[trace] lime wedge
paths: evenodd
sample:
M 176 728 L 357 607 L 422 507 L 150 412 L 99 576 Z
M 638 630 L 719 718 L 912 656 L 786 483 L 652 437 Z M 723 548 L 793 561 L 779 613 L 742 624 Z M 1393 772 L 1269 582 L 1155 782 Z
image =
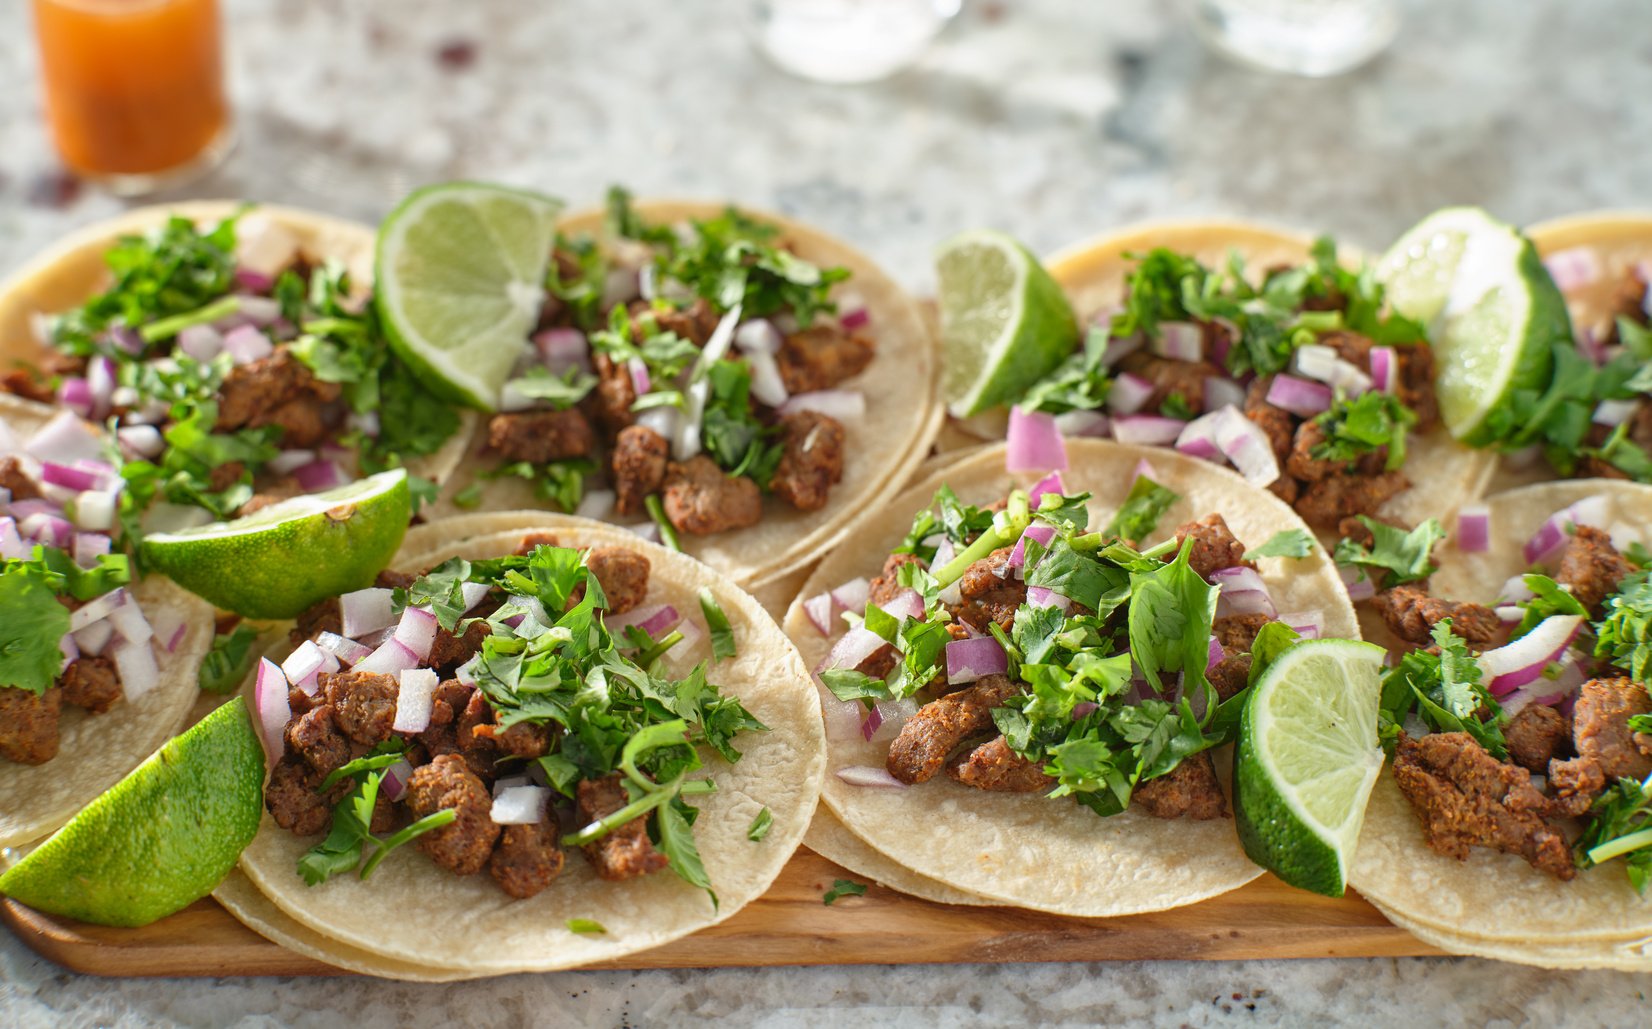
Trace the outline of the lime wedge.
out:
M 1384 762 L 1377 736 L 1381 668 L 1386 652 L 1375 644 L 1330 639 L 1301 641 L 1270 664 L 1254 688 L 1243 715 L 1235 757 L 1235 820 L 1242 844 L 1249 858 L 1294 886 L 1330 896 L 1342 895 L 1370 793 Z
M 1570 339 L 1571 331 L 1564 300 L 1530 242 L 1513 229 L 1476 208 L 1448 208 L 1432 214 L 1398 239 L 1375 268 L 1395 311 L 1424 323 L 1436 352 L 1436 387 L 1442 419 L 1453 436 L 1474 445 L 1489 443 L 1498 434 L 1486 419 L 1518 389 L 1543 389 L 1552 370 L 1552 344 Z
M 319 600 L 369 586 L 398 549 L 413 513 L 406 471 L 398 468 L 322 493 L 293 497 L 236 520 L 146 536 L 141 547 L 146 563 L 217 606 L 251 618 L 281 619 L 294 617 Z
M 258 829 L 263 808 L 264 752 L 239 696 L 160 749 L 0 877 L 0 893 L 40 910 L 106 926 L 142 926 L 170 914 L 206 895 L 223 879 Z
M 560 202 L 534 193 L 481 183 L 457 182 L 428 187 L 414 192 L 385 219 L 378 232 L 375 270 L 377 307 L 389 342 L 430 389 L 470 406 L 491 410 L 540 315 Z
M 937 250 L 940 326 L 944 353 L 943 394 L 953 416 L 969 417 L 995 406 L 1016 401 L 1026 389 L 1058 366 L 1077 346 L 1078 332 L 1075 317 L 1058 284 L 1027 249 L 1002 232 L 979 230 L 962 233 L 944 242 Z

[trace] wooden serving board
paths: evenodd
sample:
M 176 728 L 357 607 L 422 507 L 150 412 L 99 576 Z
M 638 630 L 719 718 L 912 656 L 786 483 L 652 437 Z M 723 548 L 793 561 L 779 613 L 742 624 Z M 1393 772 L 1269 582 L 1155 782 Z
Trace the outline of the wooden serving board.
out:
M 857 877 L 808 850 L 799 850 L 769 892 L 724 923 L 656 949 L 592 967 L 621 969 L 849 964 L 895 964 L 1162 959 L 1230 960 L 1248 958 L 1384 957 L 1441 953 L 1388 922 L 1376 908 L 1357 896 L 1327 899 L 1288 887 L 1270 875 L 1221 897 L 1172 911 L 1106 919 L 1071 918 L 1017 909 L 936 905 L 872 884 L 864 897 L 844 897 L 828 908 L 821 899 L 836 879 Z M 74 971 L 105 976 L 225 976 L 349 974 L 277 946 L 244 927 L 210 897 L 148 927 L 120 930 L 45 915 L 10 900 L 0 901 L 0 919 L 35 952 Z

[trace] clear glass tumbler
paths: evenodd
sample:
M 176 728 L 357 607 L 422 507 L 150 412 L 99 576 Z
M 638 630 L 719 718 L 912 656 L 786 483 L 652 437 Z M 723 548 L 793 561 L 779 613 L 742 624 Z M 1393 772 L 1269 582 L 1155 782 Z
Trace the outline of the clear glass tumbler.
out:
M 959 12 L 961 0 L 760 0 L 755 5 L 755 41 L 758 49 L 783 70 L 807 79 L 835 83 L 865 83 L 885 78 L 913 64 L 947 23 Z
M 1397 31 L 1399 19 L 1396 0 L 1187 0 L 1186 5 L 1196 30 L 1215 48 L 1248 64 L 1271 70 L 1307 76 L 1329 76 L 1344 73 L 1374 57 L 1391 43 Z

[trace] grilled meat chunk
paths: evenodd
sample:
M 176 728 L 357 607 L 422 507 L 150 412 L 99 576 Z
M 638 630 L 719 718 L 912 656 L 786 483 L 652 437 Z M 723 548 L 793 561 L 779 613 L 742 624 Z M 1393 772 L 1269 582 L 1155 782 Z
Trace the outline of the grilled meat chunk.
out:
M 327 774 L 316 770 L 300 757 L 290 751 L 278 761 L 272 770 L 265 792 L 266 807 L 278 825 L 300 836 L 314 835 L 324 831 L 330 826 L 332 809 L 353 786 L 349 779 L 342 780 L 324 795 L 317 790 Z
M 987 557 L 972 563 L 959 579 L 961 602 L 952 608 L 952 614 L 982 631 L 994 621 L 1007 632 L 1012 626 L 1016 611 L 1027 599 L 1027 586 L 1011 574 L 1006 562 L 1014 547 L 1004 547 L 994 551 Z
M 556 461 L 589 457 L 595 446 L 595 434 L 584 414 L 574 409 L 562 410 L 528 411 L 495 414 L 490 420 L 488 427 L 488 446 L 505 460 L 544 464 Z
M 970 750 L 959 753 L 946 764 L 948 777 L 962 784 L 993 792 L 1040 792 L 1054 785 L 1055 780 L 1043 773 L 1041 764 L 1015 754 L 1009 747 L 1004 737 L 1001 735 Z
M 565 855 L 558 842 L 556 823 L 543 821 L 529 825 L 506 825 L 488 862 L 489 873 L 508 896 L 520 899 L 531 897 L 544 890 L 564 867 Z
M 0 457 L 0 489 L 8 491 L 11 501 L 33 499 L 41 496 L 38 485 L 24 469 L 21 460 L 14 456 Z
M 784 435 L 783 454 L 769 485 L 776 496 L 798 510 L 807 511 L 818 510 L 826 505 L 831 487 L 842 480 L 844 465 L 844 428 L 835 419 L 814 411 L 802 410 L 781 418 L 780 425 Z
M 1606 785 L 1624 776 L 1644 781 L 1652 772 L 1652 734 L 1631 732 L 1629 725 L 1630 716 L 1652 713 L 1652 696 L 1643 685 L 1623 677 L 1591 680 L 1581 686 L 1574 708 L 1572 720 L 1572 742 L 1578 756 L 1570 760 L 1555 760 L 1550 766 L 1550 781 L 1563 808 L 1571 814 L 1581 814 Z
M 1569 588 L 1574 597 L 1594 616 L 1600 615 L 1602 602 L 1609 596 L 1617 592 L 1619 583 L 1634 572 L 1634 568 L 1616 549 L 1607 533 L 1594 527 L 1578 525 L 1562 551 L 1554 581 Z
M 320 381 L 287 347 L 280 347 L 267 357 L 231 368 L 219 388 L 217 428 L 221 431 L 277 425 L 283 430 L 281 444 L 288 448 L 312 447 L 322 442 L 342 423 L 343 411 L 337 403 L 341 392 L 339 384 Z
M 899 569 L 907 564 L 923 565 L 922 560 L 915 554 L 892 554 L 886 559 L 881 574 L 871 581 L 869 598 L 872 603 L 882 605 L 894 599 L 905 588 L 899 585 Z
M 287 752 L 302 758 L 316 773 L 326 776 L 352 758 L 350 742 L 339 732 L 333 717 L 334 709 L 330 704 L 321 704 L 288 723 L 284 735 Z
M 598 874 L 604 880 L 621 881 L 656 872 L 668 866 L 668 859 L 652 846 L 646 828 L 646 815 L 619 826 L 601 839 L 582 848 Z M 581 780 L 576 791 L 576 802 L 581 828 L 618 811 L 630 802 L 620 774 L 616 772 L 597 780 Z
M 1186 817 L 1197 821 L 1228 817 L 1227 802 L 1209 752 L 1204 751 L 1183 759 L 1174 769 L 1164 775 L 1138 783 L 1132 795 L 1132 803 L 1148 815 L 1164 819 Z
M 1281 467 L 1285 464 L 1292 450 L 1296 427 L 1296 419 L 1288 412 L 1267 402 L 1266 397 L 1273 381 L 1273 376 L 1264 376 L 1256 379 L 1247 390 L 1243 413 L 1265 433 Z
M 442 626 L 437 627 L 427 662 L 429 666 L 443 676 L 450 675 L 479 652 L 485 639 L 492 633 L 491 628 L 478 612 L 473 612 L 468 616 L 476 618 L 458 635 Z
M 62 690 L 54 686 L 37 695 L 31 691 L 13 687 L 0 687 L 0 757 L 20 764 L 41 765 L 57 756 L 60 744 L 59 726 L 63 697 Z
M 659 491 L 664 481 L 669 460 L 669 442 L 661 435 L 649 427 L 632 425 L 620 431 L 615 441 L 611 462 L 616 492 L 615 510 L 623 517 L 644 512 L 646 498 Z
M 381 673 L 348 671 L 320 674 L 318 681 L 332 710 L 332 719 L 338 730 L 355 742 L 368 747 L 390 739 L 396 714 L 399 685 L 393 676 Z
M 1020 690 L 1019 684 L 1002 675 L 989 675 L 967 688 L 947 695 L 925 705 L 907 721 L 890 747 L 886 761 L 887 770 L 896 779 L 909 784 L 927 781 L 941 770 L 952 751 L 968 738 L 986 733 L 995 727 L 990 712 Z
M 699 454 L 685 462 L 669 464 L 666 475 L 663 498 L 667 518 L 678 530 L 694 535 L 708 535 L 756 524 L 762 515 L 762 499 L 757 485 L 748 478 L 729 476 L 708 456 Z
M 99 656 L 82 655 L 67 667 L 56 682 L 63 690 L 62 698 L 64 703 L 83 708 L 94 714 L 105 713 L 123 698 L 123 691 L 118 671 L 110 659 Z
M 1223 374 L 1213 365 L 1205 361 L 1192 362 L 1158 356 L 1145 350 L 1137 350 L 1121 358 L 1118 366 L 1121 371 L 1135 375 L 1151 383 L 1154 389 L 1142 410 L 1157 411 L 1170 397 L 1178 397 L 1190 412 L 1198 414 L 1204 411 L 1204 384 L 1207 379 Z
M 1554 708 L 1539 704 L 1530 704 L 1518 712 L 1503 729 L 1511 760 L 1534 774 L 1546 774 L 1551 760 L 1564 758 L 1571 750 L 1572 725 L 1571 719 Z
M 648 558 L 638 551 L 618 546 L 596 546 L 587 551 L 586 564 L 597 580 L 608 603 L 608 611 L 613 614 L 622 614 L 639 606 L 646 598 L 651 566 Z M 584 587 L 583 582 L 569 599 L 575 604 L 583 599 Z
M 1309 483 L 1302 488 L 1295 503 L 1296 511 L 1312 525 L 1323 527 L 1335 526 L 1343 519 L 1357 514 L 1373 515 L 1390 499 L 1410 486 L 1409 480 L 1399 471 L 1339 473 Z
M 1178 550 L 1190 537 L 1193 541 L 1189 559 L 1189 567 L 1207 581 L 1213 572 L 1226 568 L 1246 565 L 1244 558 L 1245 547 L 1232 533 L 1221 514 L 1214 513 L 1199 520 L 1187 523 L 1177 529 L 1176 542 Z
M 593 367 L 599 381 L 588 399 L 598 421 L 611 437 L 635 423 L 631 409 L 638 397 L 629 370 L 623 362 L 616 362 L 606 352 L 596 351 L 591 354 Z
M 486 786 L 466 766 L 464 760 L 455 755 L 443 755 L 414 770 L 407 786 L 405 802 L 415 820 L 445 810 L 456 810 L 455 821 L 420 836 L 415 843 L 434 863 L 458 875 L 471 875 L 487 864 L 502 828 L 491 820 L 492 799 Z
M 776 357 L 783 384 L 789 394 L 795 394 L 830 389 L 859 374 L 870 364 L 875 354 L 875 343 L 868 337 L 848 332 L 836 324 L 818 323 L 785 337 Z
M 1494 611 L 1483 605 L 1472 603 L 1460 603 L 1433 598 L 1418 584 L 1403 584 L 1378 593 L 1372 602 L 1385 623 L 1400 639 L 1422 646 L 1430 646 L 1432 629 L 1442 621 L 1450 618 L 1453 632 L 1478 650 L 1493 645 L 1501 638 L 1504 628 Z

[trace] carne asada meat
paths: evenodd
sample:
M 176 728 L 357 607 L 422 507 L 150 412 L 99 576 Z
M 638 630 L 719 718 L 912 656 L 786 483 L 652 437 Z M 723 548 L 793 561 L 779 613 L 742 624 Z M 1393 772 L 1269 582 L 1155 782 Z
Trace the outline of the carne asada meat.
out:
M 479 612 L 474 611 L 466 615 L 475 619 L 458 635 L 442 626 L 437 627 L 426 664 L 440 675 L 448 675 L 467 662 L 479 652 L 485 639 L 491 634 L 492 630 Z
M 1616 345 L 1622 342 L 1618 337 L 1617 318 L 1623 318 L 1634 324 L 1644 327 L 1650 322 L 1646 308 L 1648 284 L 1638 263 L 1626 268 L 1615 288 L 1611 304 L 1612 316 L 1604 328 L 1603 345 Z
M 1533 773 L 1542 775 L 1547 773 L 1551 760 L 1563 759 L 1571 752 L 1572 724 L 1571 719 L 1554 708 L 1539 704 L 1530 704 L 1518 712 L 1503 729 L 1511 761 Z
M 0 489 L 7 490 L 12 501 L 38 498 L 42 495 L 35 481 L 25 470 L 19 457 L 0 457 Z
M 921 558 L 914 554 L 901 553 L 890 555 L 885 561 L 881 574 L 871 581 L 869 592 L 869 599 L 872 603 L 880 606 L 891 601 L 904 589 L 899 583 L 899 568 L 911 564 L 923 566 Z
M 771 490 L 782 500 L 801 511 L 819 510 L 826 505 L 830 488 L 842 480 L 844 465 L 844 428 L 834 419 L 818 412 L 803 410 L 783 417 L 779 423 L 785 437 L 783 454 L 771 481 Z
M 278 825 L 300 836 L 319 834 L 330 826 L 332 809 L 353 786 L 348 778 L 339 781 L 327 794 L 318 793 L 318 788 L 325 778 L 326 773 L 318 772 L 299 756 L 289 752 L 274 765 L 265 792 L 265 805 Z
M 624 362 L 617 362 L 605 352 L 595 350 L 591 356 L 593 368 L 597 377 L 597 384 L 590 395 L 589 403 L 594 409 L 597 420 L 611 437 L 635 422 L 631 408 L 638 398 L 630 372 Z
M 547 887 L 563 868 L 566 856 L 559 845 L 556 824 L 543 821 L 529 825 L 505 825 L 488 863 L 489 873 L 508 896 L 520 899 L 533 897 Z
M 1215 618 L 1212 623 L 1212 632 L 1225 652 L 1231 654 L 1249 652 L 1262 628 L 1272 620 L 1263 614 L 1245 614 L 1243 615 L 1223 615 Z
M 267 357 L 232 368 L 220 386 L 217 430 L 222 431 L 277 425 L 283 429 L 281 444 L 287 448 L 313 447 L 323 442 L 342 421 L 342 411 L 335 405 L 341 393 L 339 384 L 320 381 L 288 348 L 282 347 Z
M 515 551 L 515 556 L 526 556 L 530 555 L 541 546 L 559 547 L 559 538 L 553 533 L 541 531 L 533 531 L 525 534 Z
M 604 880 L 621 881 L 660 871 L 668 865 L 667 857 L 655 849 L 648 837 L 645 816 L 634 819 L 615 829 L 599 840 L 583 847 L 598 876 Z M 630 802 L 621 774 L 616 772 L 597 780 L 581 780 L 576 791 L 576 802 L 581 828 L 618 811 Z
M 576 409 L 560 410 L 526 411 L 496 414 L 490 419 L 488 429 L 488 446 L 507 461 L 523 461 L 534 464 L 589 457 L 595 446 L 595 435 L 586 416 Z
M 1121 358 L 1118 366 L 1121 371 L 1138 376 L 1153 384 L 1154 390 L 1142 410 L 1156 411 L 1172 396 L 1179 397 L 1190 413 L 1199 414 L 1204 410 L 1204 384 L 1207 379 L 1223 375 L 1221 370 L 1206 361 L 1192 362 L 1157 356 L 1145 350 L 1137 350 Z
M 1398 363 L 1397 390 L 1400 401 L 1415 414 L 1417 419 L 1412 431 L 1428 432 L 1439 423 L 1438 401 L 1434 386 L 1435 366 L 1432 348 L 1425 340 L 1395 347 Z
M 722 318 L 714 307 L 702 297 L 696 297 L 686 308 L 656 308 L 650 301 L 642 300 L 634 301 L 628 309 L 634 319 L 632 337 L 634 342 L 641 344 L 651 332 L 647 320 L 652 319 L 658 330 L 673 333 L 699 347 L 704 347 Z
M 1054 785 L 1055 780 L 1045 774 L 1040 763 L 1029 760 L 1013 752 L 1001 735 L 970 750 L 959 753 L 947 763 L 948 777 L 964 785 L 994 792 L 1013 792 L 1017 793 L 1040 792 Z
M 1555 760 L 1549 767 L 1551 784 L 1562 808 L 1569 814 L 1582 814 L 1606 785 L 1623 777 L 1645 780 L 1652 772 L 1652 734 L 1631 732 L 1628 721 L 1631 716 L 1652 713 L 1652 697 L 1643 685 L 1622 677 L 1590 680 L 1580 688 L 1572 715 L 1572 741 L 1577 757 L 1567 760 Z
M 1266 397 L 1273 382 L 1273 376 L 1258 377 L 1248 388 L 1243 412 L 1247 418 L 1259 427 L 1267 437 L 1277 460 L 1281 466 L 1285 464 L 1292 450 L 1296 430 L 1294 417 L 1288 412 L 1267 402 Z
M 1012 627 L 1016 611 L 1027 599 L 1027 588 L 1023 581 L 1015 578 L 1006 564 L 1014 547 L 1004 547 L 994 551 L 987 557 L 972 563 L 959 579 L 961 602 L 953 608 L 953 615 L 982 631 L 993 621 L 1006 631 Z
M 473 733 L 479 737 L 490 740 L 498 750 L 502 758 L 507 757 L 531 759 L 543 756 L 548 752 L 551 740 L 551 729 L 548 725 L 525 722 L 519 722 L 501 730 L 494 724 L 483 723 L 473 728 Z
M 491 784 L 496 776 L 495 766 L 498 756 L 498 749 L 493 739 L 495 714 L 482 691 L 473 690 L 454 724 L 455 730 L 454 745 L 470 771 L 482 782 Z
M 1416 741 L 1402 733 L 1399 737 L 1393 766 L 1396 782 L 1415 810 L 1429 846 L 1444 855 L 1466 861 L 1472 846 L 1484 846 L 1524 858 L 1533 867 L 1567 881 L 1577 873 L 1565 837 L 1546 820 L 1553 811 L 1549 800 L 1532 783 L 1527 769 L 1497 760 L 1466 732 L 1432 733 Z
M 875 354 L 875 345 L 870 338 L 848 332 L 836 324 L 820 323 L 785 337 L 776 357 L 783 384 L 789 395 L 830 389 L 859 374 L 870 364 Z
M 1244 559 L 1245 548 L 1230 530 L 1221 514 L 1213 513 L 1199 520 L 1187 523 L 1177 529 L 1175 540 L 1178 550 L 1190 537 L 1193 541 L 1189 557 L 1189 565 L 1193 571 L 1208 581 L 1213 572 L 1227 568 L 1247 565 Z
M 665 478 L 663 498 L 667 518 L 678 530 L 694 535 L 708 535 L 757 524 L 762 514 L 762 498 L 757 486 L 750 478 L 728 476 L 708 455 L 700 454 L 684 462 L 669 464 Z
M 30 401 L 43 404 L 54 404 L 56 400 L 56 392 L 47 381 L 39 379 L 27 369 L 14 369 L 0 374 L 0 390 Z
M 457 729 L 458 719 L 468 706 L 473 688 L 452 679 L 440 681 L 433 694 L 431 714 L 427 728 L 416 736 L 416 741 L 429 757 L 458 752 Z M 410 759 L 410 763 L 419 763 Z
M 1132 794 L 1132 804 L 1151 816 L 1164 819 L 1187 817 L 1198 821 L 1228 817 L 1227 802 L 1208 750 L 1186 757 L 1173 769 L 1164 775 L 1138 783 Z
M 669 442 L 652 428 L 632 425 L 621 430 L 615 440 L 611 462 L 616 492 L 615 510 L 622 516 L 642 514 L 647 496 L 658 492 L 663 484 L 669 459 Z
M 446 809 L 457 811 L 454 821 L 420 836 L 415 843 L 433 862 L 457 875 L 471 875 L 487 864 L 502 828 L 491 820 L 492 799 L 486 785 L 467 768 L 464 760 L 454 755 L 443 755 L 414 770 L 406 788 L 405 802 L 415 820 Z
M 83 655 L 69 665 L 56 682 L 63 690 L 62 698 L 64 703 L 83 708 L 94 714 L 105 713 L 123 698 L 123 693 L 119 674 L 112 661 L 104 657 Z
M 1003 675 L 988 675 L 969 687 L 947 695 L 925 705 L 907 721 L 890 747 L 886 761 L 887 770 L 895 778 L 907 784 L 916 784 L 933 778 L 942 768 L 951 752 L 967 739 L 987 732 L 995 728 L 990 711 L 1021 690 L 1019 684 Z
M 1394 634 L 1407 642 L 1427 647 L 1432 643 L 1431 631 L 1439 622 L 1450 619 L 1453 632 L 1477 649 L 1494 646 L 1501 638 L 1505 628 L 1492 609 L 1480 604 L 1452 602 L 1431 597 L 1419 584 L 1403 584 L 1378 593 L 1373 600 L 1376 611 Z
M 648 558 L 636 550 L 615 546 L 596 546 L 587 551 L 586 564 L 597 580 L 606 599 L 610 614 L 622 614 L 639 606 L 646 599 L 651 565 Z M 571 604 L 583 600 L 584 586 L 581 582 L 570 598 Z
M 1556 582 L 1569 588 L 1573 596 L 1594 616 L 1599 616 L 1603 600 L 1618 591 L 1618 584 L 1632 573 L 1635 569 L 1615 548 L 1608 534 L 1599 529 L 1579 524 L 1563 549 L 1555 577 Z
M 1313 526 L 1335 526 L 1343 519 L 1357 514 L 1373 515 L 1390 499 L 1410 487 L 1410 482 L 1401 471 L 1384 471 L 1372 474 L 1362 473 L 1345 473 L 1328 476 L 1303 487 L 1296 501 L 1297 512 Z
M 1225 701 L 1245 689 L 1249 684 L 1249 677 L 1252 664 L 1252 656 L 1249 652 L 1229 653 L 1208 672 L 1207 678 L 1219 699 Z
M 284 733 L 287 752 L 301 758 L 317 773 L 323 776 L 332 772 L 352 758 L 350 742 L 339 732 L 333 717 L 335 708 L 330 704 L 321 704 L 288 723 Z
M 399 689 L 396 679 L 389 674 L 349 671 L 334 673 L 322 673 L 317 680 L 332 709 L 333 722 L 344 735 L 359 744 L 371 746 L 390 739 L 396 714 Z
M 46 763 L 57 755 L 60 743 L 59 727 L 62 702 L 62 690 L 54 686 L 37 695 L 31 691 L 13 687 L 0 687 L 0 757 L 22 764 L 37 765 Z

